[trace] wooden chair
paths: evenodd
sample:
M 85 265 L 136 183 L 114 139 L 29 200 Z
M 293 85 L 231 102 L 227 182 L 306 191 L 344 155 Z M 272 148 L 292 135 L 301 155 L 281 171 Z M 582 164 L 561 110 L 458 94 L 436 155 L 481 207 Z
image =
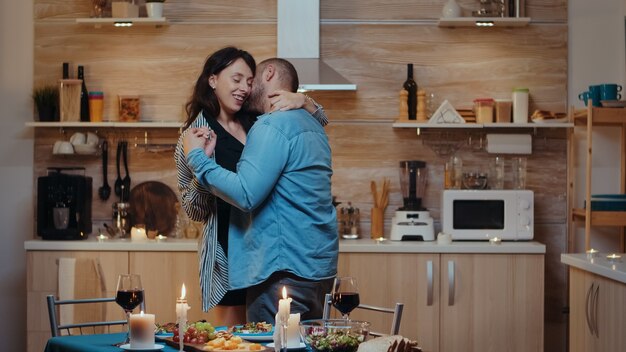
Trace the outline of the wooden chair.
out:
M 391 326 L 389 333 L 389 335 L 396 335 L 399 333 L 402 314 L 404 303 L 396 303 L 394 308 L 389 308 L 385 307 L 375 306 L 365 304 L 361 304 L 355 309 L 361 309 L 383 313 L 389 314 L 393 314 Z M 325 301 L 323 315 L 324 320 L 330 318 L 330 309 L 332 305 L 332 299 L 331 294 L 326 293 L 325 297 Z M 383 336 L 388 334 L 383 333 L 370 331 L 369 335 L 378 336 Z
M 70 300 L 57 300 L 54 295 L 47 295 L 47 304 L 51 330 L 51 334 L 53 337 L 60 336 L 60 330 L 66 330 L 69 336 L 74 331 L 78 331 L 80 335 L 87 334 L 93 334 L 98 333 L 96 329 L 98 327 L 105 327 L 108 333 L 110 331 L 111 326 L 122 325 L 126 325 L 128 321 L 124 320 L 88 322 L 60 325 L 57 312 L 57 306 L 71 304 L 105 304 L 108 302 L 115 302 L 115 298 L 74 299 Z M 140 309 L 145 311 L 145 305 L 142 301 Z M 87 333 L 84 332 L 85 329 Z

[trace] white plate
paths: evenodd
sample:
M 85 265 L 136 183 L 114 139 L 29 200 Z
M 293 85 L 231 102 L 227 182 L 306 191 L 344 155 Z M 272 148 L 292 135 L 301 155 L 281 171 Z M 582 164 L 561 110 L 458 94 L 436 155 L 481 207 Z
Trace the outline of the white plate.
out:
M 146 348 L 132 348 L 131 349 L 130 344 L 125 344 L 118 347 L 128 351 L 151 351 L 160 350 L 164 348 L 164 345 L 158 344 L 154 344 L 154 346 Z
M 256 341 L 272 341 L 273 339 L 273 333 L 253 334 L 238 333 L 234 333 L 232 334 L 240 337 L 244 340 L 258 342 Z
M 297 350 L 306 348 L 306 345 L 302 342 L 301 341 L 299 347 L 289 347 L 288 350 Z M 274 348 L 274 343 L 272 342 L 273 343 L 268 343 L 266 346 L 270 348 Z
M 562 117 L 564 118 L 546 119 L 532 119 L 533 122 L 539 124 L 561 123 L 569 121 L 567 117 Z

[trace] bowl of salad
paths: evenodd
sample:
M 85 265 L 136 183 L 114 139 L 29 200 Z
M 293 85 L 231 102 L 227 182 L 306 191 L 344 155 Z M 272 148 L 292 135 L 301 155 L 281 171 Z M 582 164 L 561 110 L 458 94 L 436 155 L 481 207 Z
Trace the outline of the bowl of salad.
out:
M 301 337 L 305 344 L 313 351 L 326 352 L 355 352 L 361 342 L 365 341 L 369 333 L 370 322 L 339 319 L 315 319 L 313 320 L 307 320 L 300 322 L 300 331 Z

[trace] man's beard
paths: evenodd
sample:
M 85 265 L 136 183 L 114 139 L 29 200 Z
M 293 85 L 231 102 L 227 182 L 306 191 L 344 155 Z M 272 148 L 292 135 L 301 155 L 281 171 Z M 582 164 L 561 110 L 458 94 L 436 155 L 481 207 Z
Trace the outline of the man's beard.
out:
M 263 102 L 264 104 L 265 92 L 264 87 L 260 85 L 254 84 L 252 90 L 251 94 L 242 107 L 243 111 L 251 112 L 260 115 L 264 113 Z

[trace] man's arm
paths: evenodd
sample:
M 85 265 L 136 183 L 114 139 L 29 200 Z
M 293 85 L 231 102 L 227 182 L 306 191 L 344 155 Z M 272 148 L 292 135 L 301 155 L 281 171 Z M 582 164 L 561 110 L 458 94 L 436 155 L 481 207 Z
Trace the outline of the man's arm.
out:
M 192 148 L 187 155 L 187 161 L 200 184 L 209 188 L 215 195 L 244 211 L 251 211 L 260 205 L 272 191 L 286 164 L 289 152 L 287 141 L 276 129 L 259 121 L 249 133 L 247 143 L 237 167 L 237 173 L 231 172 L 221 167 L 212 159 L 207 156 L 202 148 Z

